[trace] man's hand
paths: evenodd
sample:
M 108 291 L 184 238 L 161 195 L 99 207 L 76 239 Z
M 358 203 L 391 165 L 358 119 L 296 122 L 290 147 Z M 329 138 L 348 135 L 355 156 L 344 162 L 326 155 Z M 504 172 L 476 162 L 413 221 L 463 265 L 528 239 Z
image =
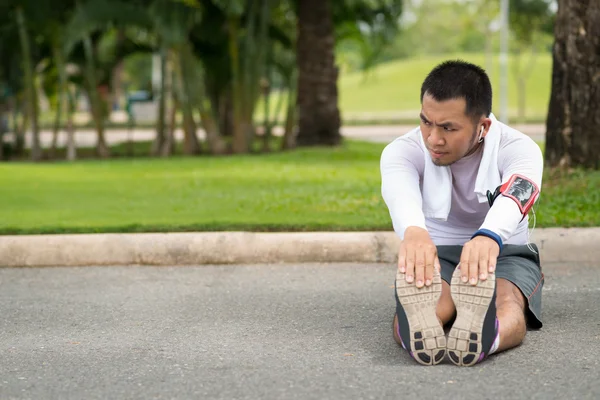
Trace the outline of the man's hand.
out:
M 406 281 L 410 283 L 416 280 L 416 287 L 430 286 L 432 284 L 434 269 L 439 272 L 440 264 L 437 255 L 437 248 L 431 239 L 427 230 L 417 227 L 408 227 L 405 232 L 404 239 L 400 245 L 398 261 L 398 265 L 400 272 L 405 273 Z
M 489 273 L 495 272 L 496 263 L 500 250 L 498 245 L 493 239 L 483 236 L 477 236 L 464 245 L 461 256 L 460 261 L 461 278 L 462 282 L 469 282 L 473 285 L 477 284 L 478 280 L 486 280 Z

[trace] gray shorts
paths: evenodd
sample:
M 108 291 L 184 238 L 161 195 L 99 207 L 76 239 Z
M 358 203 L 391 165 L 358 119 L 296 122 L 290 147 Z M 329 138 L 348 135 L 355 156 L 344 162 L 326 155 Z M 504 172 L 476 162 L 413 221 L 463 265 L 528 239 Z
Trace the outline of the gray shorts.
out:
M 539 256 L 539 251 L 536 245 L 532 244 L 530 245 L 538 254 L 534 253 L 525 245 L 504 245 L 503 249 L 498 258 L 496 268 L 496 278 L 502 278 L 509 281 L 518 287 L 523 294 L 527 302 L 526 315 L 526 319 L 528 327 L 538 329 L 542 327 L 541 315 L 542 307 L 542 289 L 544 282 L 544 276 L 541 268 Z M 437 246 L 438 252 L 438 256 L 441 266 L 441 276 L 443 280 L 450 284 L 454 270 L 459 262 L 462 249 L 461 245 L 445 245 L 441 246 Z

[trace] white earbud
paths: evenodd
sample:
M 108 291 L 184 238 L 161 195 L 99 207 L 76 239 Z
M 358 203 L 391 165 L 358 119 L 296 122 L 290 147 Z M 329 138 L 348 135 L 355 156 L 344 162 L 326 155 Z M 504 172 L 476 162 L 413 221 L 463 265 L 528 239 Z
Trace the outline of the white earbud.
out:
M 481 129 L 478 141 L 478 143 L 481 143 L 483 140 L 484 126 L 482 126 Z

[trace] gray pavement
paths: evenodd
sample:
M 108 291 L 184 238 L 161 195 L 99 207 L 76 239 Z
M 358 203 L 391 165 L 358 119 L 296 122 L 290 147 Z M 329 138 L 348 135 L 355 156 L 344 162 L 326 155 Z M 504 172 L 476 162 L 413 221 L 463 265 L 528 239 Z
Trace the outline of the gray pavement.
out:
M 474 368 L 459 368 L 447 363 L 434 367 L 417 366 L 391 339 L 391 318 L 394 310 L 393 293 L 394 264 L 368 264 L 238 265 L 171 267 L 2 268 L 0 272 L 0 399 L 99 399 L 103 398 L 154 399 L 408 399 L 412 398 L 509 399 L 596 399 L 600 397 L 600 274 L 599 265 L 545 263 L 544 329 L 530 332 L 521 347 L 495 356 Z
M 342 126 L 341 131 L 342 135 L 348 139 L 363 140 L 382 143 L 388 143 L 413 129 L 416 125 L 374 125 L 370 126 Z M 109 144 L 116 144 L 131 141 L 146 141 L 153 140 L 155 136 L 155 130 L 146 128 L 137 128 L 132 130 L 122 129 L 110 129 L 105 132 L 106 140 Z M 92 129 L 77 129 L 75 137 L 76 147 L 93 147 L 96 143 L 96 132 Z M 545 141 L 545 125 L 541 124 L 510 125 L 528 135 L 537 141 Z M 49 147 L 52 139 L 52 132 L 44 129 L 39 136 L 43 147 Z M 67 137 L 65 132 L 60 132 L 58 139 L 58 143 L 59 147 L 66 146 Z M 183 131 L 178 128 L 175 132 L 176 140 L 180 141 L 183 140 Z M 274 130 L 274 135 L 283 135 L 283 130 L 279 127 Z M 203 140 L 205 136 L 204 130 L 198 129 L 198 137 Z M 26 135 L 26 145 L 30 147 L 31 141 L 31 135 Z M 7 134 L 5 140 L 11 140 Z

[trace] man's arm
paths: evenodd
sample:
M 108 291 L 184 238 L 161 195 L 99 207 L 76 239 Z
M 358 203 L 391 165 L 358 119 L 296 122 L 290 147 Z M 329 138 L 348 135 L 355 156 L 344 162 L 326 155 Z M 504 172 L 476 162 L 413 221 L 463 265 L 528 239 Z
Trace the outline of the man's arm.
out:
M 439 270 L 439 261 L 437 257 L 437 249 L 430 237 L 425 224 L 425 218 L 422 209 L 422 200 L 420 188 L 419 167 L 423 168 L 424 156 L 418 144 L 408 139 L 397 140 L 388 145 L 384 150 L 381 157 L 382 195 L 388 207 L 395 231 L 402 240 L 399 250 L 398 259 L 398 267 L 401 273 L 405 274 L 406 281 L 410 283 L 414 281 L 417 287 L 430 286 L 433 280 L 434 269 Z
M 389 144 L 383 151 L 381 156 L 380 165 L 382 183 L 381 190 L 383 198 L 388 208 L 395 232 L 403 240 L 407 227 L 414 226 L 426 229 L 424 215 L 422 209 L 422 202 L 419 173 L 417 166 L 419 159 L 423 159 L 422 151 L 417 144 L 407 139 L 405 140 L 397 140 Z
M 488 273 L 494 272 L 497 259 L 504 242 L 512 236 L 521 221 L 526 217 L 530 207 L 538 199 L 542 181 L 543 169 L 543 157 L 539 146 L 532 140 L 528 138 L 517 138 L 506 145 L 499 151 L 498 164 L 501 174 L 502 190 L 495 199 L 481 227 L 473 236 L 471 240 L 464 245 L 460 260 L 462 281 L 476 284 L 479 279 L 485 280 Z
M 542 183 L 543 169 L 543 155 L 538 145 L 532 140 L 526 138 L 511 142 L 500 152 L 498 161 L 503 185 L 504 193 L 499 193 L 495 199 L 480 229 L 496 234 L 502 243 L 509 239 L 516 230 L 520 222 L 526 217 L 531 205 L 537 200 Z

